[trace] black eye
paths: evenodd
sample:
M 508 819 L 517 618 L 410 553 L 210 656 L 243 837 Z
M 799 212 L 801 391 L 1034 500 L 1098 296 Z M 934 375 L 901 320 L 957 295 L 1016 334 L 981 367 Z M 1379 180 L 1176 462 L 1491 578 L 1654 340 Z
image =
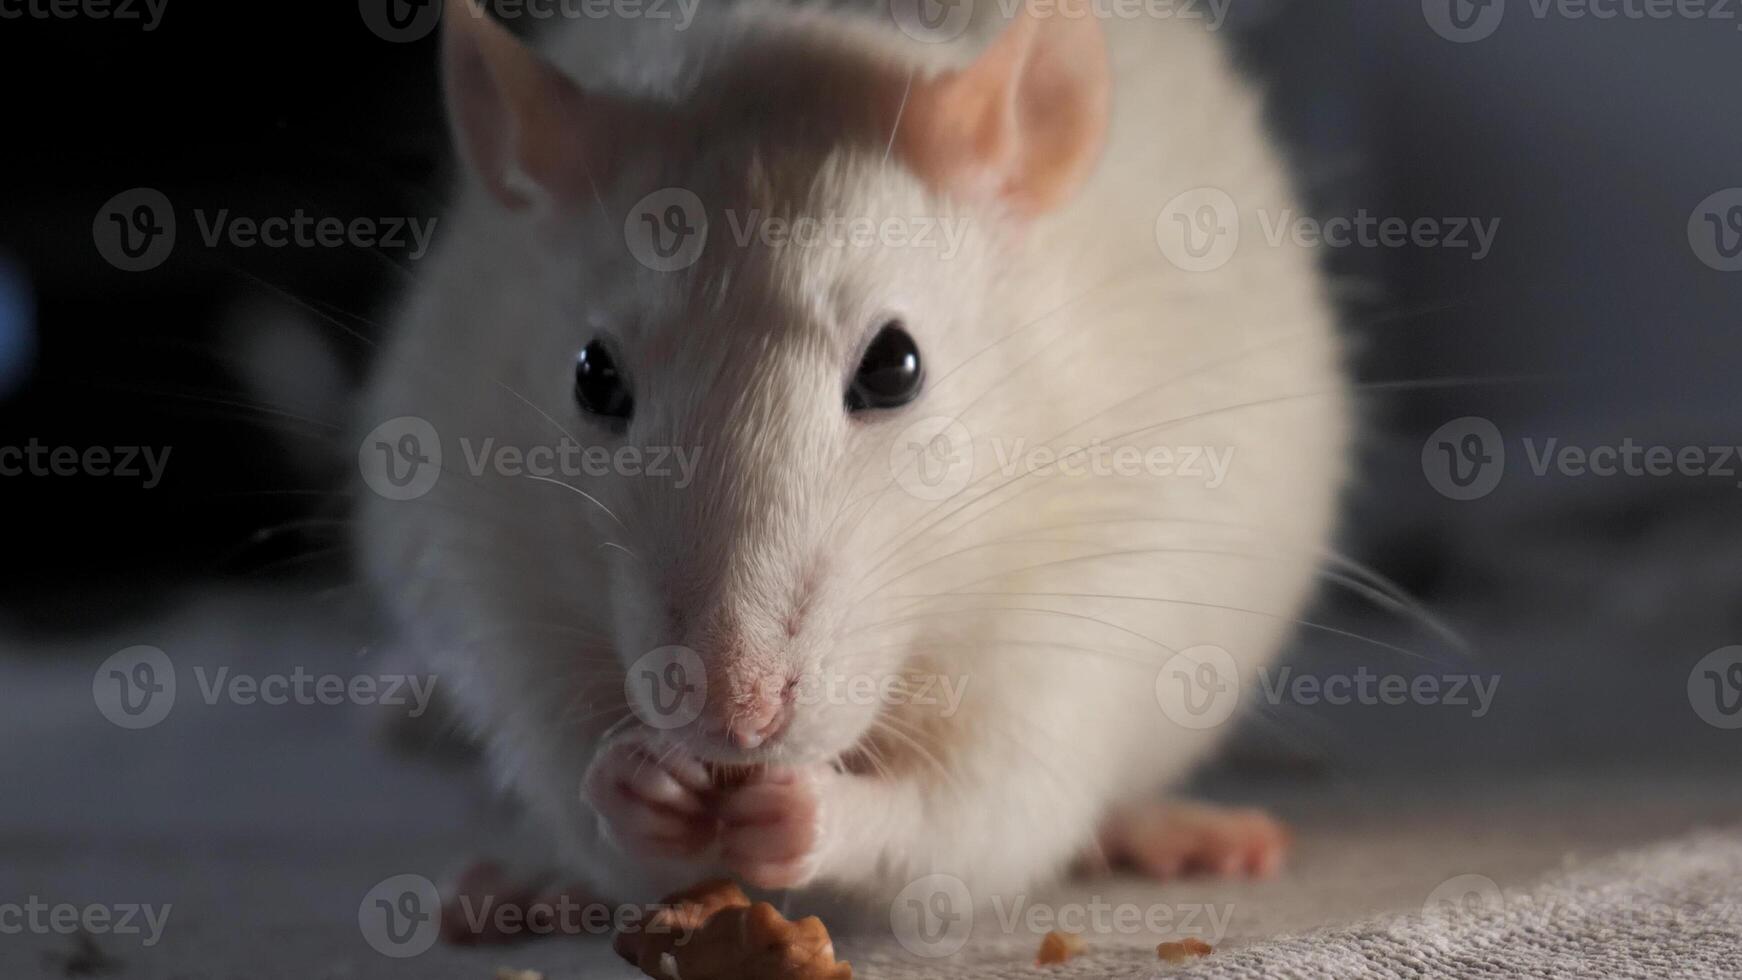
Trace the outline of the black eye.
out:
M 899 321 L 891 321 L 880 330 L 865 353 L 846 394 L 846 404 L 849 411 L 892 408 L 906 404 L 918 396 L 923 380 L 923 367 L 916 343 Z
M 607 348 L 599 340 L 593 340 L 577 356 L 575 366 L 575 396 L 578 404 L 584 411 L 611 421 L 614 428 L 620 429 L 633 413 L 633 399 L 624 378 Z

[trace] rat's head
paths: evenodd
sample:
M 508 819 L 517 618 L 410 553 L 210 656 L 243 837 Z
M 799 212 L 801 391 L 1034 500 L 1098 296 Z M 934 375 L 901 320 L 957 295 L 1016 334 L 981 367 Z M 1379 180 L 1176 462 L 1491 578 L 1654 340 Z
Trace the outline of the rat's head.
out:
M 586 92 L 474 9 L 468 0 L 451 0 L 446 47 L 449 100 L 470 171 L 504 221 L 574 257 L 568 286 L 532 314 L 548 320 L 530 357 L 564 370 L 528 369 L 554 383 L 533 400 L 584 444 L 636 465 L 563 476 L 599 505 L 574 510 L 609 542 L 607 631 L 627 673 L 626 698 L 641 720 L 687 742 L 701 756 L 725 762 L 817 762 L 839 757 L 861 742 L 883 705 L 875 692 L 910 664 L 901 644 L 860 635 L 868 573 L 890 569 L 889 545 L 917 515 L 878 507 L 890 483 L 890 443 L 915 420 L 953 410 L 932 388 L 1010 325 L 980 322 L 997 281 L 999 244 L 1069 197 L 1094 163 L 1104 128 L 1107 79 L 1101 39 L 1093 18 L 1020 18 L 966 67 L 926 76 L 858 47 L 796 35 L 722 54 L 690 95 L 673 105 Z

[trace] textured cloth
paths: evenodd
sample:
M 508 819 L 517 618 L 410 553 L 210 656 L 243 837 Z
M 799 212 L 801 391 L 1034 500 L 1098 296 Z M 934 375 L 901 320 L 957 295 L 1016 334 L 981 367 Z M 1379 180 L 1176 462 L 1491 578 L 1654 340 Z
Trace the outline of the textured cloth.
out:
M 863 961 L 862 976 L 887 980 L 968 977 L 995 979 L 1023 977 L 1177 978 L 1181 980 L 1258 980 L 1262 978 L 1560 978 L 1742 978 L 1742 832 L 1706 833 L 1636 851 L 1520 889 L 1502 890 L 1489 879 L 1471 875 L 1448 881 L 1419 913 L 1388 916 L 1354 925 L 1263 941 L 1179 965 L 1160 964 L 1152 951 L 1128 947 L 1093 950 L 1066 965 L 1040 973 L 1016 950 L 945 968 L 932 964 Z
M 0 635 L 0 688 L 9 696 L 0 718 L 0 756 L 0 907 L 25 902 L 173 906 L 159 944 L 105 932 L 95 942 L 124 980 L 490 980 L 499 965 L 541 970 L 549 980 L 632 980 L 604 939 L 547 940 L 487 949 L 436 945 L 420 955 L 391 960 L 370 946 L 358 922 L 361 903 L 386 878 L 411 873 L 446 883 L 479 856 L 514 857 L 513 814 L 494 806 L 482 780 L 395 759 L 368 736 L 369 719 L 354 710 L 206 703 L 192 672 L 226 667 L 255 677 L 292 669 L 353 675 L 378 670 L 367 630 L 294 596 L 215 595 L 157 623 L 120 626 L 114 634 L 56 644 Z M 1283 778 L 1263 772 L 1194 788 L 1207 799 L 1269 807 L 1298 833 L 1286 873 L 1270 881 L 1098 879 L 1035 892 L 1031 904 L 1059 907 L 1100 901 L 1176 912 L 1172 930 L 1097 936 L 1087 958 L 1047 972 L 1030 965 L 1042 931 L 1004 928 L 987 912 L 975 924 L 993 927 L 947 961 L 901 959 L 886 917 L 857 936 L 836 930 L 860 980 L 986 977 L 1455 977 L 1464 975 L 1557 977 L 1742 975 L 1720 958 L 1742 943 L 1735 919 L 1742 873 L 1737 834 L 1696 833 L 1702 828 L 1731 827 L 1742 813 L 1742 785 L 1734 777 L 1734 734 L 1701 723 L 1677 683 L 1679 704 L 1656 714 L 1658 727 L 1673 735 L 1680 717 L 1705 733 L 1651 744 L 1690 766 L 1683 771 L 1663 766 L 1507 771 L 1516 754 L 1494 753 L 1477 777 L 1425 771 L 1418 757 L 1405 781 L 1374 773 Z M 92 702 L 93 673 L 113 652 L 146 641 L 171 652 L 188 691 L 161 725 L 135 732 L 109 723 Z M 79 948 L 70 936 L 36 930 L 0 934 L 0 980 L 61 976 Z M 1474 874 L 1538 903 L 1510 902 L 1503 917 L 1389 918 L 1420 909 L 1444 884 Z M 1172 968 L 1154 959 L 1155 943 L 1191 934 L 1219 947 L 1204 962 Z M 1556 698 L 1597 672 L 1560 669 Z M 1616 744 L 1590 740 L 1589 758 L 1613 757 Z M 1398 740 L 1423 724 L 1414 717 L 1387 730 Z M 1533 711 L 1545 731 L 1562 716 Z M 1379 742 L 1376 734 L 1360 739 L 1364 759 Z M 1536 647 L 1518 640 L 1516 661 Z M 1498 709 L 1484 722 L 1506 727 Z M 1488 728 L 1463 725 L 1472 740 Z

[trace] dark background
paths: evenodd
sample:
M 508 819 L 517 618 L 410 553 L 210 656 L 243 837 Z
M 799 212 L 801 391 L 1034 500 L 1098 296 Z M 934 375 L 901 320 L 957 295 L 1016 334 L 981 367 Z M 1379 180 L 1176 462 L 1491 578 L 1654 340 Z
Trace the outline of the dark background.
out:
M 1684 683 L 1694 660 L 1742 635 L 1736 600 L 1739 489 L 1734 479 L 1535 478 L 1514 439 L 1701 445 L 1741 442 L 1742 275 L 1708 268 L 1688 243 L 1689 215 L 1712 192 L 1742 185 L 1742 33 L 1737 20 L 1540 18 L 1517 0 L 1494 36 L 1459 45 L 1434 34 L 1416 0 L 1233 1 L 1228 36 L 1271 95 L 1275 120 L 1317 213 L 1501 220 L 1492 255 L 1422 248 L 1327 250 L 1364 391 L 1368 427 L 1343 548 L 1407 588 L 1508 668 L 1519 722 L 1457 733 L 1555 764 L 1599 754 L 1734 751 L 1734 735 L 1703 725 L 1688 711 Z M 346 503 L 355 452 L 344 426 L 344 395 L 366 371 L 380 316 L 412 264 L 402 250 L 203 247 L 192 210 L 250 215 L 438 216 L 449 169 L 432 38 L 393 44 L 368 31 L 354 2 L 203 4 L 170 0 L 161 25 L 38 18 L 0 19 L 0 85 L 7 102 L 0 167 L 0 250 L 8 283 L 0 323 L 0 444 L 173 447 L 162 485 L 116 478 L 0 477 L 7 545 L 0 566 L 0 636 L 49 637 L 157 615 L 212 587 L 343 582 Z M 1428 432 L 1467 414 L 1493 420 L 1515 455 L 1498 490 L 1477 501 L 1450 501 L 1424 478 L 1420 453 Z M 177 250 L 156 270 L 124 273 L 94 248 L 92 223 L 110 197 L 137 186 L 160 190 L 181 219 Z M 1399 754 L 1436 746 L 1433 722 L 1411 722 L 1422 740 L 1396 743 Z M 1326 598 L 1324 616 L 1364 617 L 1345 601 Z

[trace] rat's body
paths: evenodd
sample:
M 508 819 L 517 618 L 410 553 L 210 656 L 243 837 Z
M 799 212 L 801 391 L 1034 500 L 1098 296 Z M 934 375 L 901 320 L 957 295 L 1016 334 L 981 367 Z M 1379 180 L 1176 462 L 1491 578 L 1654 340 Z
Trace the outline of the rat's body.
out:
M 945 46 L 911 43 L 885 24 L 808 19 L 752 8 L 704 15 L 687 33 L 591 19 L 560 26 L 544 54 L 585 96 L 456 3 L 449 9 L 449 91 L 473 173 L 443 226 L 444 250 L 423 268 L 372 392 L 367 423 L 416 415 L 441 434 L 445 471 L 427 495 L 404 502 L 368 497 L 364 552 L 414 647 L 426 653 L 501 772 L 558 840 L 563 861 L 620 900 L 640 900 L 723 867 L 767 887 L 813 886 L 878 901 L 930 872 L 952 873 L 984 902 L 1060 872 L 1125 804 L 1153 798 L 1202 760 L 1228 725 L 1199 727 L 1201 665 L 1236 664 L 1244 680 L 1275 656 L 1307 594 L 1332 522 L 1351 426 L 1344 377 L 1314 256 L 1258 236 L 1256 218 L 1293 207 L 1287 173 L 1262 134 L 1259 109 L 1213 37 L 1191 23 L 1140 19 L 1106 24 L 1109 73 L 1099 75 L 1100 24 L 1043 20 L 1014 60 L 1021 98 L 1069 108 L 1068 118 L 996 116 L 979 132 L 968 118 L 984 101 L 931 82 Z M 1239 206 L 1248 239 L 1221 268 L 1185 272 L 1157 247 L 1157 217 L 1183 191 L 1219 187 Z M 671 478 L 558 471 L 552 481 L 472 468 L 479 446 L 556 447 L 569 434 L 581 445 L 667 447 Z M 691 189 L 709 210 L 709 238 L 696 263 L 672 272 L 646 268 L 624 243 L 636 201 L 670 185 Z M 839 395 L 877 322 L 902 321 L 925 357 L 925 390 L 898 409 L 847 413 Z M 670 643 L 692 648 L 705 672 L 699 718 L 667 727 L 625 694 L 625 666 Z M 810 246 L 739 234 L 749 223 L 781 213 L 893 219 L 939 244 Z M 633 388 L 634 414 L 615 431 L 575 407 L 574 357 L 597 336 L 607 337 Z M 748 783 L 723 790 L 700 763 L 755 765 Z M 951 483 L 950 460 L 969 458 L 973 473 Z M 945 226 L 961 234 L 953 255 L 941 254 Z M 1111 84 L 1104 144 L 1096 115 Z M 697 461 L 686 482 L 677 452 Z

